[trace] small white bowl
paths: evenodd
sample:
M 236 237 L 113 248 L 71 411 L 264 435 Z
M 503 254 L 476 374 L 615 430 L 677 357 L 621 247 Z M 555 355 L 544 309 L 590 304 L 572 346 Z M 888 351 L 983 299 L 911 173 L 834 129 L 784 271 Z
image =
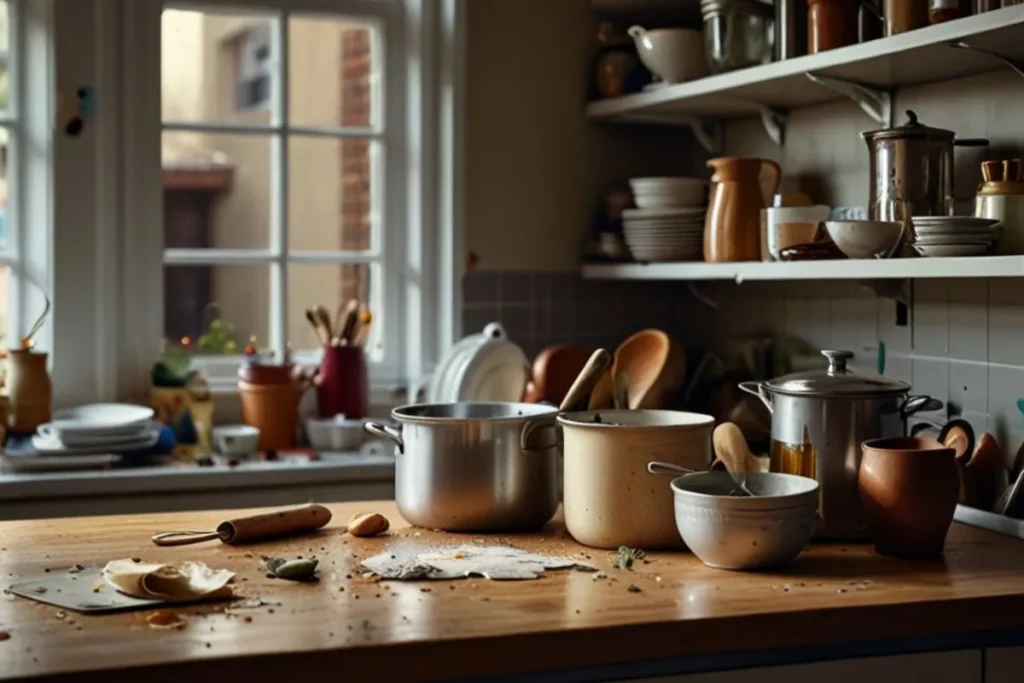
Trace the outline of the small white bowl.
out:
M 633 26 L 628 29 L 628 33 L 634 40 L 640 60 L 650 71 L 667 83 L 680 83 L 700 78 L 708 75 L 709 71 L 704 52 L 703 32 L 699 30 L 674 28 L 647 30 L 640 26 Z
M 363 420 L 347 420 L 342 414 L 333 418 L 314 418 L 306 421 L 306 429 L 307 437 L 313 449 L 320 451 L 335 452 L 358 451 L 362 443 L 364 435 Z
M 899 243 L 903 234 L 903 224 L 895 221 L 826 221 L 824 225 L 830 237 L 842 253 L 852 259 L 888 258 Z
M 228 425 L 214 428 L 212 434 L 214 444 L 219 452 L 225 455 L 235 457 L 247 457 L 257 453 L 260 434 L 260 429 L 247 425 Z

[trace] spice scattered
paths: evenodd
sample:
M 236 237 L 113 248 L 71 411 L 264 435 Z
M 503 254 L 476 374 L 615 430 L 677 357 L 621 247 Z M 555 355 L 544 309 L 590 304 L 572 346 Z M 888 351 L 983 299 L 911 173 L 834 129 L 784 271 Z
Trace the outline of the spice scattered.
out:
M 69 573 L 74 574 L 82 571 L 86 568 L 82 565 L 80 564 L 76 564 L 68 570 Z
M 620 546 L 617 553 L 616 559 L 616 563 L 619 569 L 626 570 L 631 569 L 636 561 L 644 559 L 645 555 L 644 551 L 640 549 L 635 549 L 624 546 Z
M 175 612 L 170 610 L 158 610 L 151 613 L 146 616 L 146 622 L 151 628 L 158 629 L 183 629 L 187 623 L 182 616 Z
M 844 588 L 839 588 L 837 592 L 840 593 L 845 593 L 848 591 Z
M 243 617 L 243 621 L 246 623 L 251 623 L 253 620 L 252 616 L 248 615 L 247 615 Z
M 142 562 L 142 559 L 139 557 L 132 557 L 131 559 L 133 563 L 138 563 Z
M 6 631 L 0 631 L 0 642 L 2 642 L 10 639 L 11 637 L 10 633 Z
M 34 589 L 34 593 L 40 594 L 44 594 L 46 593 L 48 589 L 44 586 L 39 586 Z
M 62 620 L 66 618 L 67 617 L 67 613 L 63 610 L 59 610 L 55 613 L 55 617 L 60 620 Z
M 421 586 L 420 591 L 426 593 L 431 592 L 432 589 L 428 587 L 422 587 Z
M 598 572 L 592 575 L 592 580 L 596 581 L 598 580 L 607 579 L 608 575 L 606 573 L 598 571 Z
M 642 592 L 642 589 L 634 584 L 630 584 L 627 589 L 629 592 L 636 593 Z

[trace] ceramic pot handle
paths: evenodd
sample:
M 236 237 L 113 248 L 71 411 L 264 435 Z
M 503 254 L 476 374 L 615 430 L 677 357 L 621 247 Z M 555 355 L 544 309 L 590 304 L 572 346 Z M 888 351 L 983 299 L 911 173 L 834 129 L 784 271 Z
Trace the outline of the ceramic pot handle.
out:
M 770 195 L 765 203 L 766 205 L 770 205 L 772 202 L 772 198 L 778 191 L 781 184 L 781 169 L 778 163 L 769 159 L 761 159 L 762 168 L 762 172 L 766 167 L 772 177 L 772 181 Z
M 380 438 L 394 442 L 398 448 L 400 454 L 404 454 L 404 442 L 400 430 L 390 427 L 378 422 L 368 421 L 364 425 L 364 429 L 369 433 Z
M 557 427 L 555 419 L 549 417 L 529 421 L 524 424 L 520 434 L 520 448 L 524 451 L 541 451 L 561 445 L 560 432 Z

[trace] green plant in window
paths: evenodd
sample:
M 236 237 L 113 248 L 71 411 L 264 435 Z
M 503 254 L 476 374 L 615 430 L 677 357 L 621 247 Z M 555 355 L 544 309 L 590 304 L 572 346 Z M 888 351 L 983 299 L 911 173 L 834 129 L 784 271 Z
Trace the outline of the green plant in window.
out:
M 200 336 L 197 342 L 196 352 L 205 355 L 232 355 L 237 353 L 237 344 L 234 337 L 235 333 L 234 327 L 218 318 L 215 318 L 210 322 L 206 332 Z

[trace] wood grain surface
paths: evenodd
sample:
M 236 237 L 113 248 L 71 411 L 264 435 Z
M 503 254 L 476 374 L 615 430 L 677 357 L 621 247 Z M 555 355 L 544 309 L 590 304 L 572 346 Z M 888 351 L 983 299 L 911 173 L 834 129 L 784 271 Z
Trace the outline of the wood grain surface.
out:
M 786 570 L 769 573 L 737 573 L 706 568 L 689 553 L 655 553 L 629 571 L 613 567 L 613 554 L 576 545 L 556 522 L 538 534 L 505 536 L 459 535 L 412 529 L 401 521 L 392 502 L 330 505 L 335 517 L 326 530 L 301 538 L 237 547 L 219 543 L 159 549 L 148 542 L 154 532 L 181 528 L 214 529 L 219 521 L 252 511 L 82 518 L 0 523 L 0 585 L 77 565 L 100 566 L 112 559 L 130 557 L 169 562 L 194 559 L 237 572 L 236 592 L 244 598 L 261 598 L 263 606 L 226 603 L 174 608 L 188 619 L 182 630 L 156 630 L 147 625 L 147 611 L 88 617 L 6 594 L 0 601 L 0 630 L 10 637 L 0 642 L 0 679 L 39 675 L 61 680 L 229 681 L 292 680 L 323 674 L 337 680 L 396 681 L 431 680 L 525 672 L 715 653 L 1012 628 L 1024 625 L 1024 543 L 965 526 L 953 525 L 943 561 L 901 561 L 876 556 L 869 545 L 817 545 Z M 361 577 L 358 561 L 398 544 L 453 545 L 480 539 L 547 553 L 576 555 L 600 568 L 607 577 L 578 571 L 551 572 L 537 581 L 371 582 Z M 321 561 L 320 582 L 304 584 L 267 579 L 259 555 L 316 555 Z M 352 539 L 340 531 L 354 512 L 382 511 L 394 522 L 388 537 Z

